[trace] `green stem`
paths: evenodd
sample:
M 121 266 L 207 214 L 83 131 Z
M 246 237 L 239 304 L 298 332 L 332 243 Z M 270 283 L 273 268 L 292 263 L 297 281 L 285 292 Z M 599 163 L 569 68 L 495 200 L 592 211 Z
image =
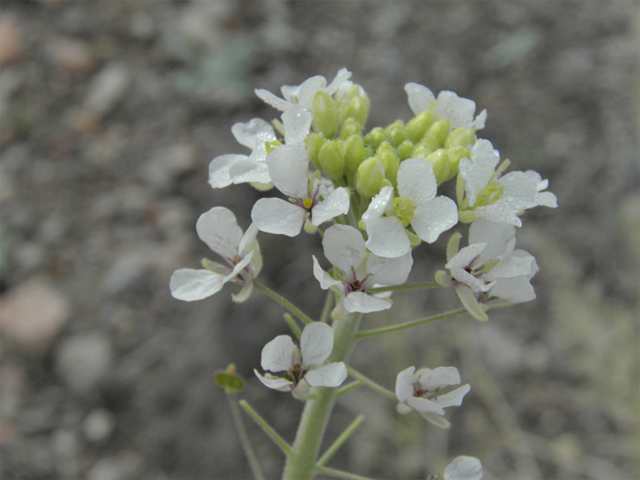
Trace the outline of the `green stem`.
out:
M 239 435 L 242 447 L 249 462 L 250 467 L 256 480 L 264 480 L 264 476 L 256 456 L 251 445 L 237 402 L 235 400 L 235 395 L 231 393 L 227 394 L 234 422 Z
M 375 391 L 380 394 L 394 401 L 397 401 L 397 397 L 394 392 L 385 388 L 354 369 L 348 366 L 349 375 L 359 381 L 364 385 Z
M 330 289 L 329 291 L 328 289 L 324 304 L 322 314 L 321 312 L 320 322 L 324 322 L 326 323 L 333 308 L 333 300 L 334 298 L 333 293 Z
M 314 472 L 315 464 L 319 449 L 336 398 L 337 388 L 315 387 L 311 391 L 311 398 L 306 402 L 293 446 L 293 452 L 288 456 L 283 474 L 283 480 L 307 480 L 311 478 Z M 347 362 L 356 340 L 356 335 L 362 314 L 353 314 L 333 322 L 334 340 L 334 348 L 328 360 L 332 362 Z
M 299 339 L 301 335 L 301 331 L 299 327 L 292 316 L 288 313 L 283 314 L 285 320 L 296 336 Z
M 398 291 L 418 289 L 424 289 L 437 288 L 442 286 L 435 282 L 422 282 L 424 283 L 405 284 L 401 285 L 387 286 L 369 289 L 367 291 L 368 294 L 374 294 L 386 292 L 391 291 Z
M 239 404 L 277 445 L 282 449 L 285 454 L 289 456 L 293 453 L 293 449 L 266 421 L 245 401 L 241 400 Z
M 357 334 L 357 339 L 372 336 L 389 333 L 428 323 L 462 314 L 467 312 L 467 310 L 463 308 L 441 314 L 397 325 L 375 329 L 366 330 L 362 331 Z
M 358 475 L 343 471 L 322 466 L 314 467 L 317 471 L 333 477 L 346 479 L 349 480 L 372 480 L 371 478 Z
M 336 397 L 339 397 L 344 394 L 358 387 L 359 386 L 363 383 L 359 381 L 355 381 L 350 383 L 339 388 L 336 394 Z
M 254 280 L 254 287 L 266 295 L 279 303 L 290 311 L 294 315 L 302 321 L 307 324 L 314 322 L 311 318 L 290 302 L 280 295 Z
M 321 457 L 316 464 L 317 467 L 323 466 L 335 453 L 354 432 L 362 422 L 365 418 L 364 415 L 360 414 L 353 421 L 342 433 L 333 443 Z

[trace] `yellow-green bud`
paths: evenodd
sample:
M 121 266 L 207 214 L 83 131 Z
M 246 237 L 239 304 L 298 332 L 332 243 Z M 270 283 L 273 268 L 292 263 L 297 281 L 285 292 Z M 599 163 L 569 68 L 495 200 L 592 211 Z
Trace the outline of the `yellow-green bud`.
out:
M 306 137 L 304 141 L 307 152 L 309 158 L 313 163 L 317 169 L 321 169 L 318 159 L 318 154 L 322 146 L 326 142 L 325 138 L 321 135 L 316 133 L 311 133 Z
M 461 146 L 457 146 L 447 149 L 449 160 L 449 172 L 447 176 L 444 181 L 448 181 L 456 175 L 457 175 L 460 161 L 463 158 L 470 158 L 471 154 L 469 149 L 465 147 Z
M 344 162 L 345 168 L 347 172 L 352 173 L 356 172 L 356 171 L 364 159 L 364 142 L 362 136 L 358 134 L 354 134 L 347 139 L 345 143 Z
M 408 122 L 406 126 L 408 134 L 410 140 L 415 143 L 419 142 L 429 128 L 432 124 L 434 120 L 434 115 L 432 111 L 428 110 L 422 112 Z
M 339 118 L 341 122 L 349 118 L 353 118 L 362 125 L 366 124 L 368 117 L 370 106 L 369 98 L 365 95 L 364 96 L 358 95 L 347 101 L 343 100 L 340 104 L 339 111 Z
M 339 125 L 338 118 L 338 108 L 336 103 L 330 95 L 323 91 L 318 91 L 314 97 L 312 104 L 313 123 L 317 131 L 322 132 L 326 139 L 331 139 L 337 134 Z
M 381 161 L 376 157 L 372 157 L 363 161 L 358 168 L 356 174 L 356 191 L 364 197 L 371 198 L 379 193 L 383 181 L 385 177 L 385 168 Z
M 451 130 L 449 121 L 445 119 L 436 122 L 429 128 L 426 134 L 426 138 L 423 138 L 423 141 L 432 142 L 438 148 L 444 147 L 445 142 L 450 133 Z
M 474 145 L 476 140 L 475 133 L 473 129 L 466 129 L 462 127 L 457 127 L 454 131 L 450 133 L 445 142 L 445 147 L 448 148 L 459 146 L 464 147 L 469 147 Z
M 447 151 L 443 149 L 439 149 L 426 157 L 426 160 L 430 162 L 433 166 L 434 172 L 438 185 L 439 185 L 448 177 L 449 173 L 449 159 Z
M 391 124 L 385 129 L 385 133 L 390 143 L 393 147 L 397 147 L 408 138 L 408 134 L 407 129 L 404 124 L 400 119 Z
M 386 136 L 383 129 L 379 127 L 374 127 L 364 138 L 365 144 L 369 145 L 375 152 L 382 143 L 382 142 L 386 140 Z
M 470 223 L 476 219 L 476 217 L 475 213 L 471 210 L 459 210 L 458 214 L 460 223 Z
M 435 150 L 428 145 L 424 144 L 421 143 L 415 147 L 411 158 L 425 158 L 432 153 Z
M 346 140 L 352 135 L 356 134 L 360 135 L 362 130 L 362 126 L 358 121 L 353 118 L 347 118 L 343 123 L 340 132 L 339 138 L 342 140 Z
M 337 141 L 326 141 L 322 146 L 318 154 L 318 160 L 322 171 L 332 180 L 339 180 L 344 175 L 344 160 L 341 146 L 339 145 Z
M 414 153 L 415 147 L 413 143 L 409 140 L 405 140 L 401 145 L 397 147 L 398 155 L 401 161 L 402 161 L 408 158 L 412 158 Z
M 385 177 L 395 186 L 396 184 L 397 174 L 400 163 L 398 156 L 394 148 L 389 143 L 385 141 L 380 146 L 377 151 L 375 156 L 381 160 L 385 168 Z

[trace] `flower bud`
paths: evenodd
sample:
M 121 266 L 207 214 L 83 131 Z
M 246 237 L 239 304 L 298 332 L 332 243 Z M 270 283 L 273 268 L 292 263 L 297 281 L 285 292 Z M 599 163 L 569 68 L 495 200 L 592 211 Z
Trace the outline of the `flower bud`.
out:
M 306 233 L 310 234 L 314 234 L 318 231 L 318 226 L 314 226 L 308 218 L 305 221 L 304 225 L 304 229 Z
M 331 139 L 337 134 L 339 125 L 338 120 L 338 109 L 336 103 L 330 95 L 323 91 L 318 91 L 315 96 L 312 103 L 313 123 L 317 131 L 322 132 L 326 139 Z
M 386 141 L 381 144 L 376 153 L 375 157 L 379 158 L 383 164 L 385 169 L 385 176 L 395 187 L 396 183 L 397 175 L 400 163 L 398 156 L 394 148 Z
M 445 147 L 448 148 L 459 146 L 469 148 L 475 144 L 476 138 L 475 133 L 473 129 L 466 129 L 462 127 L 457 127 L 454 131 L 450 133 L 445 142 Z
M 356 191 L 364 197 L 371 198 L 379 193 L 385 174 L 385 168 L 381 161 L 375 156 L 363 161 L 358 168 L 356 174 Z
M 438 184 L 439 185 L 448 178 L 449 172 L 449 159 L 448 155 L 447 150 L 443 149 L 439 149 L 426 157 L 426 160 L 430 162 L 433 166 L 434 173 Z
M 405 140 L 401 145 L 397 147 L 398 154 L 400 161 L 410 158 L 414 157 L 414 151 L 415 147 L 413 143 L 409 140 Z
M 445 119 L 438 121 L 431 125 L 426 134 L 426 141 L 434 143 L 432 144 L 438 148 L 444 147 L 445 142 L 450 133 L 451 130 L 449 121 Z
M 321 169 L 331 180 L 339 180 L 344 175 L 344 160 L 341 146 L 339 145 L 337 141 L 326 141 L 319 150 L 318 159 Z
M 358 121 L 353 118 L 347 118 L 342 125 L 340 132 L 339 138 L 342 140 L 347 140 L 350 136 L 355 134 L 360 135 L 362 130 L 362 126 Z
M 418 144 L 414 149 L 412 156 L 408 158 L 425 158 L 432 153 L 433 153 L 434 149 L 429 146 L 425 144 Z
M 416 143 L 420 141 L 426 132 L 433 123 L 434 119 L 434 115 L 431 110 L 427 110 L 422 112 L 408 122 L 406 126 L 408 134 L 408 138 L 413 142 Z
M 386 140 L 386 136 L 383 129 L 379 127 L 374 127 L 364 138 L 365 144 L 369 145 L 375 152 L 382 143 L 382 142 Z
M 364 159 L 364 142 L 362 136 L 358 134 L 354 134 L 347 139 L 345 143 L 344 162 L 345 168 L 348 173 L 355 173 Z
M 316 133 L 311 133 L 306 137 L 304 141 L 307 152 L 309 158 L 313 163 L 317 169 L 321 169 L 318 159 L 318 155 L 321 148 L 325 142 L 325 138 L 321 135 Z
M 385 133 L 390 143 L 394 148 L 397 147 L 408 138 L 408 134 L 407 129 L 404 124 L 400 119 L 391 124 L 385 129 Z
M 447 181 L 457 175 L 460 161 L 463 158 L 470 158 L 471 156 L 470 150 L 468 148 L 461 146 L 454 146 L 456 147 L 448 148 L 447 150 L 449 161 L 449 171 L 447 176 L 443 181 Z
M 347 118 L 352 118 L 359 122 L 361 125 L 365 125 L 369 114 L 370 104 L 367 94 L 363 91 L 361 92 L 357 85 L 352 85 L 346 95 L 342 99 L 339 106 L 339 119 L 342 124 Z

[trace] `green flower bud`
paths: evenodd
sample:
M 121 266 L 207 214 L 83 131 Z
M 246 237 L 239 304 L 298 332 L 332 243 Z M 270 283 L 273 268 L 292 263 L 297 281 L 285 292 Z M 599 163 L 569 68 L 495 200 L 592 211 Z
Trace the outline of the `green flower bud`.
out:
M 439 149 L 426 157 L 426 160 L 430 162 L 433 166 L 434 172 L 438 185 L 440 185 L 448 177 L 449 173 L 449 159 L 448 155 L 447 150 L 443 149 Z
M 341 145 L 336 141 L 326 141 L 320 149 L 318 156 L 318 160 L 322 171 L 331 179 L 336 181 L 342 178 L 344 171 L 344 160 Z
M 347 139 L 345 143 L 344 162 L 346 171 L 350 173 L 355 173 L 364 159 L 364 142 L 362 136 L 358 134 L 354 134 Z
M 374 127 L 364 138 L 364 143 L 369 145 L 375 152 L 381 144 L 386 140 L 386 136 L 383 129 L 379 127 Z
M 321 169 L 318 159 L 318 155 L 321 148 L 325 142 L 325 138 L 321 135 L 316 133 L 311 133 L 306 137 L 304 141 L 306 149 L 307 150 L 309 159 L 311 160 L 317 169 Z
M 408 134 L 408 138 L 413 142 L 416 143 L 420 141 L 426 132 L 433 123 L 434 121 L 434 116 L 433 111 L 427 110 L 422 112 L 408 122 L 406 126 Z
M 459 210 L 459 221 L 462 223 L 471 223 L 474 219 L 475 221 L 476 217 L 475 213 L 471 210 Z
M 447 149 L 449 160 L 449 172 L 447 176 L 444 181 L 448 181 L 456 175 L 457 175 L 460 161 L 463 158 L 470 158 L 471 154 L 469 149 L 465 147 L 460 146 L 457 146 Z
M 234 394 L 242 391 L 245 387 L 245 382 L 236 372 L 236 368 L 234 364 L 230 364 L 226 370 L 221 370 L 214 372 L 214 380 L 220 387 L 224 388 L 227 394 Z
M 347 118 L 342 125 L 340 132 L 339 138 L 342 140 L 347 140 L 351 136 L 356 134 L 359 135 L 361 134 L 362 128 L 361 124 L 353 118 Z
M 375 156 L 362 161 L 356 172 L 356 191 L 364 197 L 371 198 L 379 193 L 383 181 L 385 177 L 385 168 L 381 161 Z
M 352 85 L 346 94 L 341 99 L 339 107 L 339 117 L 340 123 L 344 122 L 347 118 L 353 118 L 358 121 L 361 125 L 365 125 L 367 120 L 370 108 L 370 102 L 366 93 L 362 94 L 360 92 L 360 88 L 356 85 Z
M 409 140 L 405 140 L 401 145 L 397 147 L 398 155 L 401 161 L 402 161 L 408 158 L 413 158 L 415 147 L 413 143 Z
M 390 143 L 393 147 L 397 147 L 408 138 L 408 134 L 407 129 L 404 124 L 401 120 L 397 120 L 397 121 L 388 126 L 385 130 L 385 133 Z
M 425 158 L 432 153 L 435 149 L 428 145 L 424 144 L 421 143 L 415 147 L 411 158 Z
M 433 143 L 438 149 L 444 147 L 445 142 L 450 133 L 451 130 L 449 121 L 445 119 L 438 121 L 431 125 L 426 134 L 426 139 L 424 138 L 422 139 Z
M 445 147 L 448 148 L 459 146 L 464 147 L 474 146 L 476 139 L 475 133 L 473 129 L 466 129 L 462 127 L 457 127 L 454 131 L 450 133 L 445 142 Z
M 317 232 L 318 228 L 318 226 L 314 226 L 310 221 L 308 218 L 305 221 L 304 225 L 304 229 L 306 233 L 310 234 L 314 234 Z
M 322 132 L 326 139 L 331 139 L 337 134 L 339 125 L 338 118 L 338 109 L 336 103 L 330 95 L 323 91 L 318 91 L 315 96 L 312 103 L 313 123 L 317 131 Z
M 394 148 L 389 143 L 385 141 L 380 146 L 377 151 L 375 156 L 381 160 L 385 168 L 385 177 L 395 186 L 396 184 L 397 174 L 400 163 L 399 158 Z

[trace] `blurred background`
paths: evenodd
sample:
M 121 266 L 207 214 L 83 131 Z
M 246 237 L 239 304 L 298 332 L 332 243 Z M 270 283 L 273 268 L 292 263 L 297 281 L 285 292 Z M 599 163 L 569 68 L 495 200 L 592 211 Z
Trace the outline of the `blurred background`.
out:
M 231 303 L 232 284 L 211 299 L 189 304 L 172 299 L 167 285 L 176 268 L 197 267 L 202 256 L 215 257 L 195 235 L 198 215 L 219 204 L 232 209 L 244 230 L 250 223 L 250 207 L 261 195 L 246 184 L 213 191 L 207 183 L 209 160 L 224 153 L 247 153 L 230 134 L 231 125 L 258 116 L 270 121 L 280 115 L 256 98 L 252 90 L 262 87 L 278 94 L 281 84 L 296 85 L 318 73 L 330 79 L 345 66 L 368 93 L 372 104 L 368 128 L 412 118 L 403 88 L 406 82 L 422 83 L 434 91 L 452 90 L 488 110 L 487 127 L 481 132 L 517 170 L 535 169 L 549 181 L 561 207 L 528 212 L 517 245 L 535 255 L 542 271 L 533 280 L 538 300 L 490 313 L 490 322 L 481 325 L 466 315 L 391 336 L 361 340 L 353 355 L 354 366 L 392 390 L 397 372 L 409 366 L 455 365 L 472 388 L 462 407 L 446 414 L 453 427 L 439 432 L 416 415 L 398 416 L 393 403 L 361 387 L 340 398 L 326 437 L 329 443 L 358 412 L 367 415 L 364 424 L 328 465 L 381 479 L 418 479 L 441 470 L 453 457 L 463 454 L 481 458 L 487 479 L 638 479 L 640 210 L 638 138 L 639 60 L 638 1 L 509 2 L 141 1 L 4 0 L 0 6 L 0 231 L 2 363 L 0 374 L 0 476 L 4 479 L 250 479 L 223 391 L 215 386 L 211 374 L 233 361 L 249 382 L 244 397 L 291 441 L 303 403 L 263 387 L 252 374 L 264 343 L 287 331 L 281 308 L 256 291 L 244 305 Z M 311 253 L 321 254 L 318 238 L 305 235 L 293 239 L 260 235 L 265 264 L 260 280 L 310 312 L 320 309 L 324 299 L 311 272 Z M 458 306 L 455 293 L 439 292 L 397 294 L 391 314 L 370 316 L 365 327 L 418 318 Z M 411 281 L 430 281 L 443 264 L 446 233 L 435 245 L 417 248 Z M 280 452 L 247 417 L 248 428 L 268 478 L 278 478 L 284 461 Z

